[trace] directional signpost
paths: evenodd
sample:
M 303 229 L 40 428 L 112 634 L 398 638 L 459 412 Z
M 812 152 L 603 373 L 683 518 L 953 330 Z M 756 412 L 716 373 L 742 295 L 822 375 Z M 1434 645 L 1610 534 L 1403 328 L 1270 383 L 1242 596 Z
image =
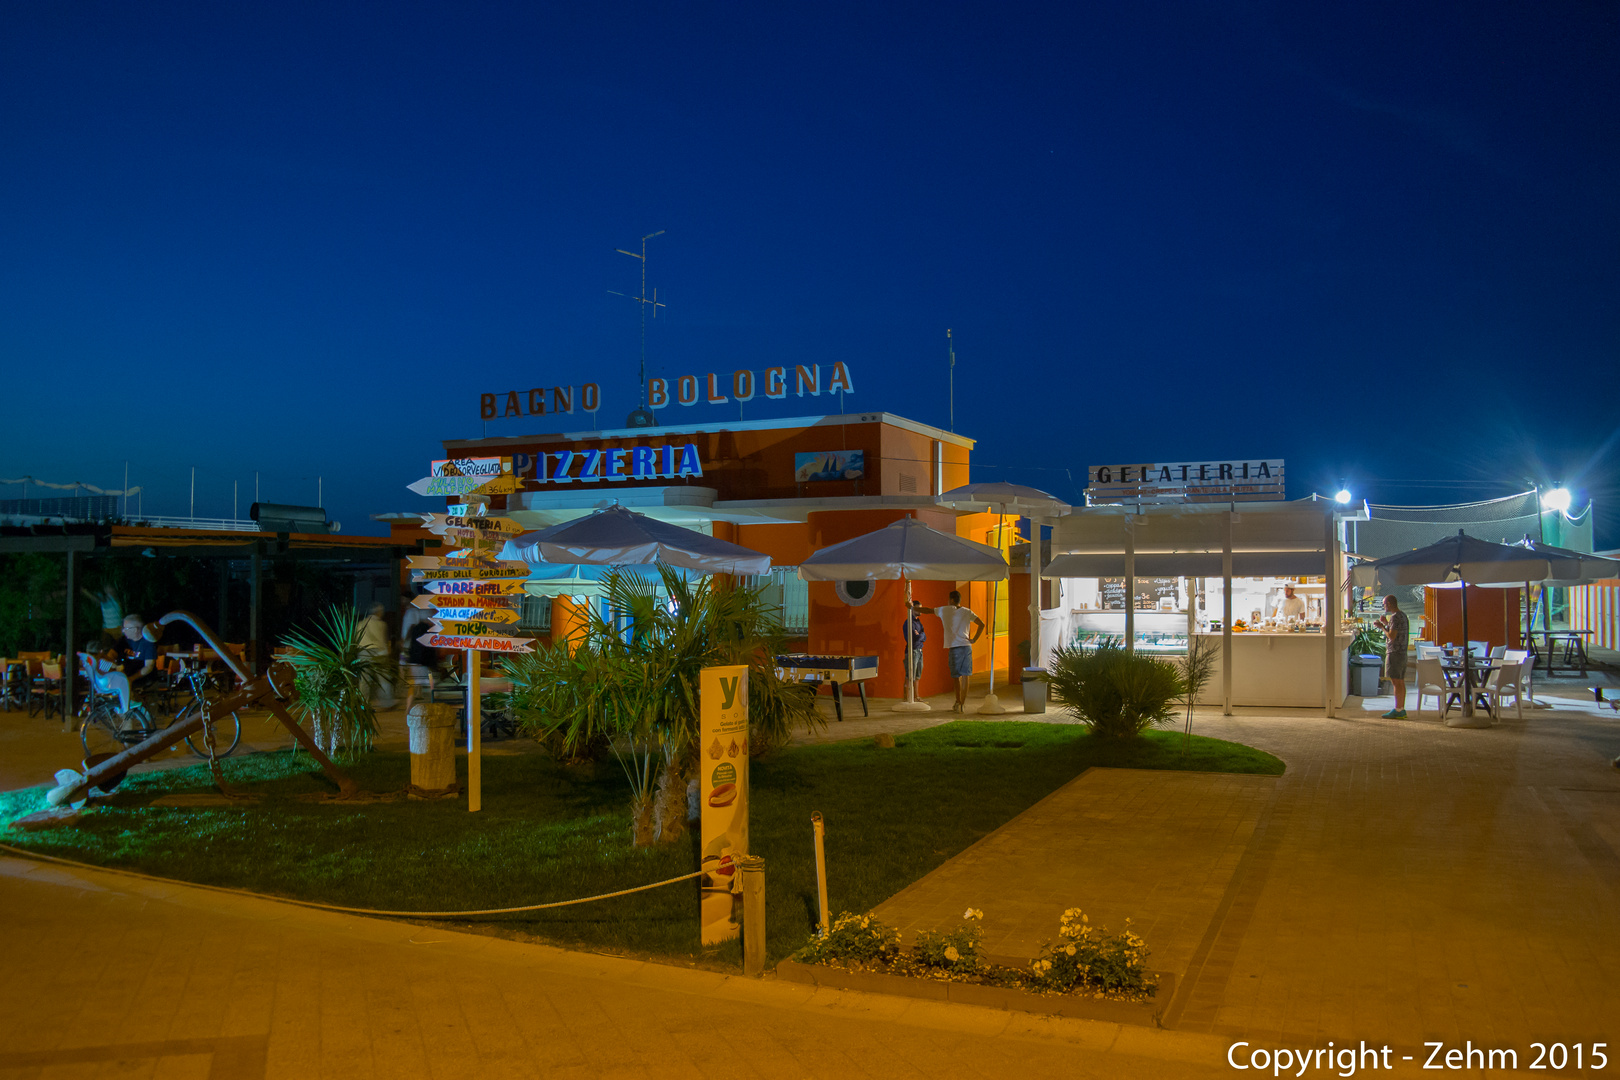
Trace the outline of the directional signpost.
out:
M 522 561 L 500 560 L 494 557 L 505 537 L 522 532 L 522 527 L 502 516 L 491 516 L 481 496 L 513 494 L 522 484 L 512 472 L 511 458 L 440 459 L 430 463 L 430 475 L 408 486 L 417 495 L 463 497 L 464 503 L 447 508 L 450 512 L 423 514 L 428 529 L 466 552 L 460 556 L 410 556 L 411 580 L 421 583 L 427 594 L 413 599 L 414 606 L 435 609 L 431 629 L 416 640 L 432 648 L 465 650 L 467 681 L 468 771 L 469 812 L 481 810 L 481 662 L 483 653 L 511 654 L 530 653 L 533 638 L 514 636 L 528 565 Z

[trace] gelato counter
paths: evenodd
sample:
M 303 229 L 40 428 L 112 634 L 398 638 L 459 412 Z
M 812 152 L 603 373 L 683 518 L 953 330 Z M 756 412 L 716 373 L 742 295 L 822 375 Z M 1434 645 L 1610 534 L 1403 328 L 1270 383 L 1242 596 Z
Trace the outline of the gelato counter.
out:
M 1254 631 L 1232 633 L 1232 705 L 1319 708 L 1324 706 L 1324 666 L 1330 663 L 1322 632 L 1280 632 Z M 1335 708 L 1343 703 L 1347 693 L 1349 637 L 1335 634 L 1332 649 L 1331 691 Z M 1222 639 L 1221 633 L 1198 633 L 1197 637 L 1211 642 L 1217 650 L 1215 671 L 1199 699 L 1199 704 L 1218 706 L 1222 703 L 1222 661 L 1219 656 Z

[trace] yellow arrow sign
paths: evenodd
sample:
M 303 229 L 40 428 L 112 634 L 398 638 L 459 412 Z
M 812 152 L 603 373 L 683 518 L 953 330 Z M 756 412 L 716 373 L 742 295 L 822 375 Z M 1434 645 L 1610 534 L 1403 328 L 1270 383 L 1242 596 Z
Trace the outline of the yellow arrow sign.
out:
M 519 579 L 528 578 L 530 568 L 524 563 L 521 569 L 510 569 L 498 567 L 473 566 L 428 570 L 411 570 L 412 581 L 447 580 L 481 580 Z
M 452 528 L 492 534 L 520 534 L 525 528 L 507 517 L 466 517 L 435 513 L 422 515 L 429 529 L 436 532 Z
M 427 477 L 407 485 L 408 489 L 420 496 L 508 495 L 521 490 L 521 479 L 512 475 L 503 475 L 494 478 L 470 476 Z
M 484 621 L 493 624 L 516 624 L 520 618 L 518 610 L 507 608 L 490 608 L 462 605 L 458 598 L 442 597 L 443 605 L 437 607 L 436 614 L 437 619 Z
M 430 629 L 436 633 L 469 636 L 495 636 L 502 637 L 511 636 L 511 631 L 506 625 L 479 619 L 469 620 L 435 619 Z
M 435 595 L 424 595 L 413 598 L 412 605 L 421 608 L 441 608 L 445 606 L 452 606 L 462 609 L 476 608 L 481 609 L 513 609 L 522 600 L 520 595 L 478 595 L 460 594 L 443 596 Z

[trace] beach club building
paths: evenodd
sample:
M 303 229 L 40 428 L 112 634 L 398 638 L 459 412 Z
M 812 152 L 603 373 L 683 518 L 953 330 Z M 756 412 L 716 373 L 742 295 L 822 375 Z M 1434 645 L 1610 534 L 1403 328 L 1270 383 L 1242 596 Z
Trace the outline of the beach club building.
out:
M 969 482 L 973 439 L 883 412 L 487 437 L 442 442 L 446 458 L 510 457 L 523 488 L 511 496 L 489 498 L 490 508 L 533 530 L 551 526 L 614 504 L 770 555 L 773 571 L 746 583 L 765 586 L 782 611 L 785 626 L 811 654 L 879 656 L 879 674 L 867 684 L 868 695 L 903 697 L 904 584 L 897 581 L 801 582 L 797 565 L 812 552 L 912 516 L 940 530 L 1007 548 L 1016 519 L 941 508 L 934 497 Z M 583 621 L 583 606 L 600 593 L 600 570 L 568 566 L 537 566 L 527 584 L 524 624 L 562 641 Z M 924 619 L 929 634 L 919 694 L 949 690 L 938 621 Z M 1007 588 L 962 584 L 963 600 L 985 619 L 994 594 L 1003 635 L 996 651 L 997 667 L 1006 666 L 1005 616 Z M 953 582 L 916 581 L 913 596 L 927 607 L 945 603 Z M 984 635 L 976 647 L 976 670 L 989 666 L 991 635 Z M 415 536 L 418 531 L 392 514 L 395 535 Z

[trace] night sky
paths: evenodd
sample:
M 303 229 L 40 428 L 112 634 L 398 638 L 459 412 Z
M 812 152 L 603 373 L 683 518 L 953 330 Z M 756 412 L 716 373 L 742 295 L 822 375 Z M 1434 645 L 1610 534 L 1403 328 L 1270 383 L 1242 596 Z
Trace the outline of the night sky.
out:
M 1620 7 L 1608 2 L 1470 3 L 801 6 L 789 14 L 737 5 L 11 3 L 0 16 L 0 399 L 0 474 L 118 486 L 127 460 L 148 514 L 184 514 L 195 464 L 198 515 L 229 516 L 235 479 L 244 517 L 257 470 L 265 501 L 314 502 L 318 479 L 344 531 L 381 531 L 368 514 L 427 507 L 406 490 L 446 438 L 480 435 L 479 392 L 598 381 L 604 426 L 620 426 L 637 399 L 638 313 L 639 263 L 618 253 L 653 231 L 649 283 L 668 304 L 647 332 L 651 373 L 668 376 L 845 360 L 856 382 L 848 411 L 884 411 L 947 426 L 946 328 L 956 333 L 956 430 L 976 438 L 975 479 L 1016 479 L 1077 501 L 1088 463 L 1284 457 L 1291 498 L 1339 486 L 1381 503 L 1465 502 L 1561 480 L 1597 500 L 1600 545 L 1620 544 Z M 744 407 L 749 420 L 837 411 L 835 401 L 794 398 Z M 664 410 L 667 421 L 730 420 L 736 405 Z M 495 421 L 489 434 L 557 429 L 537 421 Z

